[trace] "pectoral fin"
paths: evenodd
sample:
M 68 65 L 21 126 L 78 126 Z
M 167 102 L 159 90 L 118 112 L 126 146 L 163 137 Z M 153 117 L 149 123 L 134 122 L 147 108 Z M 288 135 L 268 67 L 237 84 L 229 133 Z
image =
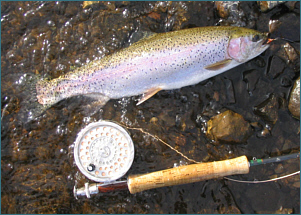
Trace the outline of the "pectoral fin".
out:
M 206 66 L 205 69 L 210 70 L 217 70 L 225 67 L 229 64 L 231 63 L 232 59 L 227 59 L 220 61 Z
M 139 105 L 150 98 L 154 95 L 161 90 L 163 89 L 159 87 L 154 87 L 149 89 L 143 94 L 142 95 L 137 104 L 138 105 Z

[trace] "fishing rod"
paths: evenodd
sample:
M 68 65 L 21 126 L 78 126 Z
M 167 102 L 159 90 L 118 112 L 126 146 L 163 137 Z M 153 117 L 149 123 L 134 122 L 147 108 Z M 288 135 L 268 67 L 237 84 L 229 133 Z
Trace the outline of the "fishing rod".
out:
M 141 175 L 130 175 L 126 181 L 116 181 L 105 183 L 91 183 L 93 184 L 86 183 L 84 188 L 74 189 L 74 195 L 77 199 L 78 196 L 85 196 L 89 197 L 94 194 L 103 193 L 120 190 L 129 190 L 131 194 L 132 194 L 146 190 L 168 186 L 178 185 L 196 182 L 223 177 L 226 176 L 240 174 L 245 174 L 249 173 L 249 167 L 276 162 L 280 162 L 285 160 L 299 158 L 301 153 L 295 153 L 288 155 L 280 156 L 272 158 L 252 160 L 248 161 L 246 156 L 242 156 L 237 158 L 221 161 L 205 163 L 187 165 Z
M 168 186 L 178 185 L 197 182 L 232 175 L 249 173 L 250 167 L 269 163 L 280 162 L 286 160 L 300 158 L 300 152 L 298 153 L 263 159 L 255 159 L 248 161 L 246 155 L 222 161 L 220 161 L 192 164 L 163 170 L 145 174 L 135 175 L 131 175 L 124 181 L 115 181 L 124 175 L 131 166 L 134 158 L 134 148 L 132 140 L 126 130 L 115 123 L 108 121 L 100 121 L 95 123 L 92 123 L 80 132 L 75 143 L 74 152 L 75 161 L 81 172 L 90 179 L 100 183 L 86 183 L 84 187 L 78 189 L 74 186 L 74 195 L 76 199 L 79 196 L 86 196 L 90 198 L 92 194 L 104 193 L 119 190 L 128 190 L 132 194 L 146 190 Z

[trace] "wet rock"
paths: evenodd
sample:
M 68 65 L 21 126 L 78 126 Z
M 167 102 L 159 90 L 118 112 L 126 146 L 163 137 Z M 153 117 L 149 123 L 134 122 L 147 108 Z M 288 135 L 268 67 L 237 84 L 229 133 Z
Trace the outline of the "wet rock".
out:
M 43 146 L 39 146 L 35 151 L 35 156 L 38 158 L 43 161 L 46 160 L 50 159 L 53 155 L 53 150 L 52 152 L 51 148 Z
M 175 119 L 176 118 L 172 117 L 172 112 L 162 112 L 158 117 L 159 121 L 163 123 L 166 127 L 171 127 L 175 126 Z
M 292 90 L 290 96 L 288 107 L 289 111 L 291 112 L 294 117 L 300 119 L 300 76 L 296 81 Z
M 272 9 L 278 5 L 286 2 L 284 1 L 257 1 L 257 3 L 260 7 L 260 10 L 263 12 L 265 12 Z
M 245 17 L 245 13 L 241 8 L 240 6 L 241 2 L 237 1 L 218 1 L 214 3 L 216 5 L 219 16 L 223 19 L 222 21 L 223 25 L 229 25 L 242 26 L 246 26 Z
M 80 2 L 76 3 L 72 3 L 74 4 L 68 3 L 68 4 L 65 11 L 65 15 L 67 18 L 71 18 L 71 17 L 76 15 L 78 12 L 80 8 L 79 5 Z
M 250 125 L 247 121 L 246 122 L 242 116 L 230 110 L 228 110 L 210 119 L 207 124 L 208 129 L 206 134 L 210 139 L 221 142 L 234 143 L 238 143 L 245 142 L 251 134 L 252 130 Z
M 283 76 L 281 79 L 281 86 L 284 87 L 288 87 L 292 86 L 292 80 L 287 76 Z
M 17 208 L 17 213 L 59 213 L 59 211 L 63 211 L 69 208 L 69 200 L 70 196 L 66 184 L 66 180 L 60 175 L 56 174 L 54 165 L 49 164 L 45 164 L 44 163 L 37 165 L 25 165 L 18 169 L 17 169 L 12 178 L 12 182 L 20 185 L 13 188 L 13 193 L 15 194 L 15 198 L 19 204 Z M 60 195 L 58 196 L 53 193 L 59 191 Z M 48 201 L 47 205 L 44 204 Z
M 115 100 L 110 101 L 104 108 L 104 112 L 88 119 L 64 103 L 53 108 L 36 121 L 26 126 L 27 138 L 21 129 L 11 129 L 10 124 L 16 124 L 15 113 L 19 108 L 19 101 L 10 100 L 15 90 L 9 90 L 4 96 L 11 95 L 2 103 L 5 114 L 2 121 L 2 164 L 3 199 L 1 212 L 8 213 L 160 213 L 175 213 L 174 205 L 178 205 L 176 212 L 240 213 L 228 192 L 218 197 L 216 191 L 220 189 L 213 180 L 204 184 L 202 198 L 207 205 L 198 204 L 199 193 L 194 186 L 164 188 L 154 191 L 146 192 L 152 201 L 145 202 L 146 197 L 141 194 L 131 195 L 127 192 L 116 192 L 77 201 L 72 197 L 72 188 L 79 172 L 76 166 L 64 167 L 74 162 L 72 145 L 76 134 L 84 124 L 104 118 L 119 121 L 124 114 Z M 70 67 L 79 66 L 93 59 L 98 59 L 121 48 L 132 33 L 138 30 L 151 30 L 162 32 L 179 29 L 218 24 L 219 19 L 213 7 L 215 3 L 198 1 L 188 2 L 102 2 L 88 6 L 83 10 L 83 2 L 76 2 L 74 7 L 68 2 L 8 2 L 2 2 L 2 48 L 1 65 L 2 77 L 9 73 L 24 72 L 34 72 L 54 78 L 69 71 Z M 126 118 L 135 123 L 135 128 L 144 125 L 143 129 L 167 141 L 170 135 L 178 138 L 178 134 L 167 127 L 172 126 L 177 131 L 181 130 L 186 138 L 185 153 L 196 160 L 206 161 L 219 160 L 227 156 L 230 148 L 235 154 L 241 147 L 232 149 L 229 145 L 214 146 L 210 144 L 196 144 L 207 142 L 203 134 L 194 130 L 196 116 L 201 108 L 205 110 L 204 116 L 209 118 L 225 105 L 250 112 L 240 104 L 246 104 L 252 107 L 259 103 L 255 100 L 275 88 L 266 77 L 262 77 L 264 64 L 259 66 L 255 62 L 259 59 L 267 60 L 274 52 L 267 52 L 252 62 L 252 69 L 257 69 L 259 76 L 247 77 L 254 95 L 248 100 L 238 100 L 242 96 L 232 97 L 238 101 L 229 105 L 222 87 L 214 88 L 215 79 L 212 86 L 203 84 L 181 90 L 198 95 L 198 98 L 187 93 L 172 104 L 170 110 L 165 108 L 167 103 L 158 97 L 142 106 L 126 106 Z M 240 2 L 238 7 L 229 12 L 228 18 L 222 25 L 244 25 L 249 22 L 257 25 L 247 25 L 264 32 L 271 14 L 261 14 L 255 2 Z M 135 131 L 131 131 L 134 140 L 137 144 L 144 143 L 137 148 L 138 152 L 147 147 L 146 159 L 143 163 L 139 153 L 135 154 L 138 161 L 137 165 L 133 165 L 132 173 L 153 171 L 144 165 L 148 160 L 158 162 L 157 169 L 163 161 L 170 164 L 174 163 L 175 156 L 165 154 L 155 158 L 154 154 L 160 155 L 162 144 L 153 138 Z M 290 24 L 294 22 L 294 27 L 299 27 L 299 8 L 295 8 L 296 18 L 291 14 L 282 17 L 290 18 L 289 22 L 283 21 L 273 33 L 281 35 L 288 35 L 289 39 L 298 38 L 300 32 L 291 28 Z M 298 213 L 299 195 L 288 195 L 292 202 L 291 207 Z M 284 148 L 297 148 L 298 134 L 294 132 L 291 139 L 295 144 L 286 144 Z M 285 195 L 290 189 L 297 190 L 298 180 L 283 189 Z M 237 93 L 237 80 L 231 80 L 231 91 Z M 145 122 L 139 117 L 134 118 L 137 111 L 135 109 L 141 110 L 145 116 Z M 291 127 L 298 127 L 286 122 L 284 134 Z M 243 213 L 247 212 L 246 206 L 240 204 L 239 208 Z M 81 176 L 80 186 L 84 186 L 85 177 Z M 283 111 L 289 119 L 293 120 L 288 111 Z M 287 9 L 282 5 L 271 12 L 281 9 Z M 253 125 L 256 130 L 262 130 L 259 125 Z M 269 200 L 270 194 L 267 190 L 265 198 Z M 124 199 L 129 199 L 128 204 L 123 206 Z M 59 127 L 58 121 L 68 127 Z M 285 32 L 287 28 L 297 33 Z M 210 145 L 211 149 L 206 150 L 205 145 Z M 269 204 L 278 204 L 277 199 Z M 260 201 L 255 194 L 254 201 Z M 1 89 L 6 89 L 7 81 Z M 284 86 L 290 85 L 284 80 Z M 168 199 L 169 205 L 163 204 Z M 262 153 L 260 146 L 257 152 Z M 184 148 L 177 144 L 176 148 Z M 279 79 L 273 82 L 279 84 Z M 214 156 L 210 154 L 215 149 Z M 70 151 L 66 154 L 67 146 Z M 269 150 L 264 146 L 262 150 Z M 159 198 L 151 194 L 158 194 Z M 249 139 L 250 146 L 253 140 Z M 186 148 L 192 145 L 197 147 Z M 41 163 L 48 164 L 43 167 Z M 249 203 L 252 199 L 244 201 Z M 208 187 L 211 183 L 215 186 Z M 63 173 L 67 175 L 59 177 Z M 166 111 L 165 115 L 160 113 Z M 278 148 L 282 149 L 280 143 Z M 157 147 L 152 147 L 155 143 Z
M 225 79 L 227 78 L 223 79 L 223 82 L 225 86 L 226 96 L 226 100 L 228 104 L 234 104 L 236 102 L 234 90 L 233 83 L 230 79 Z
M 157 124 L 158 120 L 158 118 L 157 117 L 153 117 L 150 119 L 150 123 L 155 124 Z
M 280 49 L 276 54 L 279 57 L 286 62 L 286 64 L 290 65 L 298 72 L 300 71 L 299 66 L 300 65 L 299 61 L 300 57 L 300 53 L 296 51 L 296 49 L 288 43 L 282 45 Z
M 274 173 L 280 174 L 278 173 L 283 173 L 284 172 L 284 168 L 282 164 L 278 164 L 274 171 L 276 172 Z
M 170 140 L 172 144 L 175 144 L 181 146 L 185 146 L 186 142 L 186 138 L 183 134 L 177 133 L 178 134 L 172 133 L 173 134 L 169 135 Z
M 292 12 L 290 13 L 277 13 L 270 18 L 269 25 L 269 31 L 271 38 L 281 38 L 294 41 L 297 42 L 301 39 L 299 34 L 300 30 L 300 20 L 297 14 L 296 14 Z
M 12 195 L 2 195 L 1 198 L 1 214 L 14 214 L 18 213 L 16 211 L 16 202 Z M 5 206 L 5 207 L 2 206 L 6 205 Z
M 277 56 L 273 56 L 270 60 L 268 66 L 267 72 L 267 76 L 273 79 L 274 79 L 278 77 L 283 73 L 286 65 L 285 62 L 278 57 Z
M 270 129 L 271 131 L 270 127 L 264 127 L 261 131 L 257 133 L 257 137 L 267 137 L 271 135 L 271 132 Z
M 233 7 L 237 7 L 237 6 L 239 3 L 239 1 L 216 1 L 215 3 L 216 9 L 217 7 L 218 15 L 222 18 L 227 18 L 229 16 L 230 12 L 230 11 L 232 8 Z
M 253 128 L 256 130 L 260 130 L 264 127 L 258 122 L 251 122 L 250 124 L 252 127 Z
M 277 99 L 277 97 L 273 94 L 271 94 L 268 99 L 267 99 L 255 107 L 254 108 L 254 113 L 259 116 L 265 121 L 268 123 L 275 124 L 278 119 L 278 111 L 279 105 Z
M 235 206 L 231 206 L 227 209 L 229 210 L 226 210 L 224 214 L 242 214 L 241 210 L 237 207 Z
M 243 80 L 247 85 L 247 90 L 250 96 L 254 95 L 253 94 L 254 89 L 255 90 L 260 77 L 260 71 L 256 70 L 249 70 L 244 72 L 243 73 Z
M 272 211 L 277 210 L 279 202 L 278 204 L 278 202 L 280 198 L 279 194 L 276 189 L 269 189 L 265 187 L 259 188 L 257 186 L 253 186 L 253 189 L 249 189 L 245 194 L 250 200 L 249 204 L 251 205 L 252 209 L 258 213 L 261 213 L 258 211 L 271 210 L 269 213 L 272 213 Z M 267 194 L 268 192 L 270 197 L 271 195 L 271 198 L 267 198 Z
M 262 211 L 257 211 L 258 214 L 291 214 L 293 213 L 293 209 L 285 208 L 281 207 L 281 208 L 275 211 L 264 211 L 266 210 Z
M 295 49 L 288 43 L 286 43 L 283 47 L 287 55 L 289 61 L 288 63 L 290 62 L 295 63 L 295 61 L 299 60 L 299 56 Z
M 300 6 L 298 1 L 286 1 L 285 5 L 290 11 L 294 11 L 296 8 L 296 12 L 297 10 L 300 14 Z
M 275 214 L 292 214 L 293 213 L 293 209 L 289 208 L 284 208 L 282 207 L 276 211 Z
M 83 4 L 83 8 L 85 8 L 93 4 L 99 3 L 101 1 L 84 1 Z
M 300 170 L 300 166 L 299 159 L 291 159 L 284 162 L 283 163 L 283 167 L 284 171 L 283 173 L 278 175 L 278 177 L 279 177 L 288 173 L 293 173 L 299 170 Z M 300 174 L 296 174 L 296 175 L 279 180 L 279 184 L 280 182 L 282 186 L 289 187 L 293 187 L 299 189 L 300 189 Z M 299 151 L 299 149 L 295 150 L 293 150 L 289 153 L 295 153 Z

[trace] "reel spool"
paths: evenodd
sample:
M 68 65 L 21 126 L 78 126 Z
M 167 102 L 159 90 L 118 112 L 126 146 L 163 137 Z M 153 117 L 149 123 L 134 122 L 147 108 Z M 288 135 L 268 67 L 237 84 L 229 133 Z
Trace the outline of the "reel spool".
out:
M 110 121 L 98 121 L 90 124 L 80 131 L 75 142 L 74 151 L 74 156 L 76 164 L 81 172 L 88 178 L 97 182 L 110 182 L 118 179 L 125 175 L 133 163 L 134 155 L 134 144 L 128 132 L 122 127 Z

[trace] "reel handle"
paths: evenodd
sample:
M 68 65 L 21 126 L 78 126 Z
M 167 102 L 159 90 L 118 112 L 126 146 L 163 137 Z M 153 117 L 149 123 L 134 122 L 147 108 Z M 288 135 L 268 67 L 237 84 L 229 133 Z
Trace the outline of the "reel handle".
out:
M 146 190 L 156 188 L 183 184 L 197 182 L 210 179 L 226 176 L 238 174 L 245 174 L 249 173 L 249 164 L 248 160 L 246 156 L 239 157 L 223 161 L 219 161 L 206 163 L 194 164 L 168 169 L 151 173 L 140 175 L 135 175 L 129 176 L 128 181 L 128 188 L 131 194 L 132 194 Z

